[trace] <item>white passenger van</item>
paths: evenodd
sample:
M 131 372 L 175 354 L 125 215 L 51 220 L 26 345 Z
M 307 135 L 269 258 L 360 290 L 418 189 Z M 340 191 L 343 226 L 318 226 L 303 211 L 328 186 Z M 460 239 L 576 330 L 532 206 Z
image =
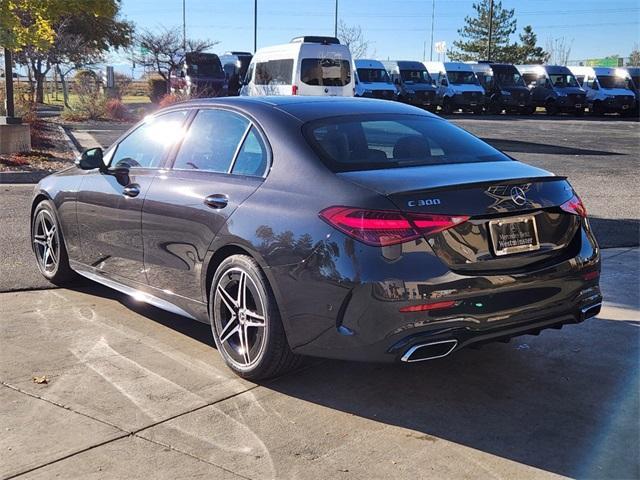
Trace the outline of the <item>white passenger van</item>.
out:
M 344 96 L 354 96 L 354 77 L 352 73 L 352 59 L 348 47 L 340 44 L 338 38 L 328 37 L 307 36 L 294 38 L 287 44 L 261 48 L 254 55 L 248 69 L 244 84 L 239 94 L 248 96 L 279 95 Z
M 382 63 L 378 60 L 358 59 L 354 61 L 355 91 L 355 96 L 362 97 L 376 98 L 393 100 L 397 100 L 397 90 L 395 86 Z
M 438 102 L 444 113 L 450 113 L 458 110 L 467 111 L 471 111 L 477 114 L 482 114 L 485 101 L 485 92 L 472 68 L 470 64 L 459 62 L 425 62 L 424 64 L 431 77 L 435 80 L 437 91 Z
M 599 115 L 606 113 L 618 113 L 629 115 L 634 110 L 635 102 L 635 94 L 632 89 L 632 81 L 627 71 L 621 68 L 571 66 L 568 67 L 586 92 L 587 103 L 592 114 Z

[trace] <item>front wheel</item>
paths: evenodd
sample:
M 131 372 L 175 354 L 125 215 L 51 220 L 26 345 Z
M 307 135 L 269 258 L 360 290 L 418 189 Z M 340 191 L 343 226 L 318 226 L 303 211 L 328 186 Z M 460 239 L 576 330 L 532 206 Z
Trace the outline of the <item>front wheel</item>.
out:
M 40 271 L 45 278 L 56 285 L 66 284 L 76 279 L 77 275 L 70 267 L 62 233 L 53 204 L 49 200 L 44 200 L 37 205 L 33 213 L 31 230 L 32 246 L 37 262 Z
M 210 319 L 215 343 L 227 366 L 240 376 L 252 380 L 260 380 L 280 375 L 293 368 L 298 364 L 300 357 L 290 350 L 274 296 L 265 276 L 255 260 L 245 255 L 233 255 L 224 260 L 217 269 L 213 279 L 210 295 Z

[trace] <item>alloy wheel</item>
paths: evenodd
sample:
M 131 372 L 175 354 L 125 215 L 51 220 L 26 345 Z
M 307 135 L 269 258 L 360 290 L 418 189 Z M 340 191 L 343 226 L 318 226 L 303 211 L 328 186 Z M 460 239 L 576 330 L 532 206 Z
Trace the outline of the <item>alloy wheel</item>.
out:
M 34 247 L 39 264 L 43 271 L 47 273 L 55 272 L 57 268 L 60 256 L 60 247 L 58 239 L 56 223 L 51 214 L 45 210 L 41 210 L 38 214 L 34 225 L 33 240 Z
M 267 324 L 265 303 L 261 293 L 256 284 L 249 274 L 240 267 L 232 267 L 223 274 L 216 285 L 214 307 L 216 309 L 214 319 L 219 344 L 224 351 L 225 356 L 239 369 L 248 369 L 258 362 L 263 355 L 266 343 Z

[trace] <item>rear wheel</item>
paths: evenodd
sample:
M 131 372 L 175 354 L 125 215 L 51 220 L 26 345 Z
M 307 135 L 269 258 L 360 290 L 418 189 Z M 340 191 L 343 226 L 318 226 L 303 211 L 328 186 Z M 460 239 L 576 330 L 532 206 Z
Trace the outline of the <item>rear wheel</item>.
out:
M 77 278 L 77 274 L 70 268 L 63 237 L 53 204 L 46 200 L 38 204 L 33 214 L 31 231 L 32 241 L 32 247 L 35 254 L 38 266 L 43 276 L 52 283 L 59 285 L 71 282 Z
M 224 260 L 217 269 L 213 279 L 210 295 L 210 319 L 215 343 L 227 366 L 240 376 L 253 380 L 264 379 L 280 375 L 293 368 L 299 363 L 300 357 L 290 350 L 274 296 L 264 274 L 255 260 L 245 255 L 233 255 Z

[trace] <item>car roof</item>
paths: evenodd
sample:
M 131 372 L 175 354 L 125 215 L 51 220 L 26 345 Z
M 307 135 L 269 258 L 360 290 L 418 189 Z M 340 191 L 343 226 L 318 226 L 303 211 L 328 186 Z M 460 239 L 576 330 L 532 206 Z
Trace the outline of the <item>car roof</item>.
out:
M 322 118 L 355 114 L 404 114 L 428 116 L 435 116 L 423 110 L 401 103 L 375 99 L 347 97 L 299 96 L 258 96 L 254 97 L 242 96 L 235 97 L 200 99 L 191 100 L 183 103 L 173 105 L 172 108 L 183 106 L 195 107 L 200 106 L 226 106 L 239 108 L 251 114 L 271 109 L 280 111 L 296 118 L 302 122 L 306 122 Z

